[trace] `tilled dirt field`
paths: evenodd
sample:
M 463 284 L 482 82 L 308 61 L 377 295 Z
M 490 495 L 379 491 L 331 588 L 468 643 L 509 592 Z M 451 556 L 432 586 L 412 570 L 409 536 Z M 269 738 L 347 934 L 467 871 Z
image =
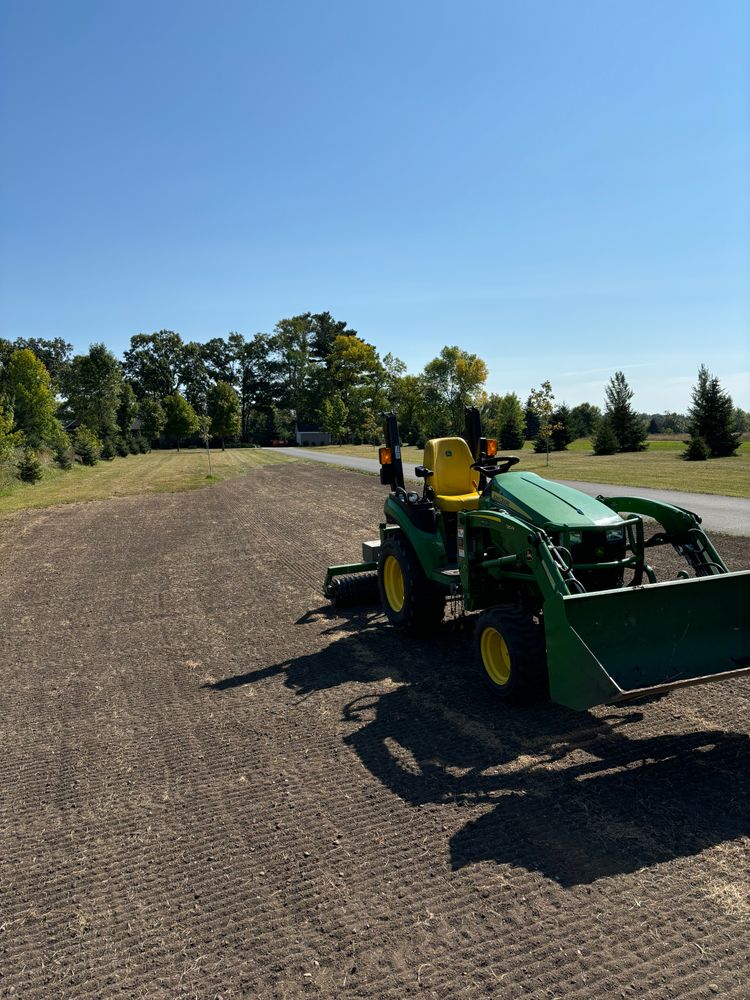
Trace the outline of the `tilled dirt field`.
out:
M 0 845 L 0 997 L 338 997 L 681 998 L 750 997 L 750 678 L 686 689 L 656 703 L 576 714 L 551 705 L 509 709 L 489 702 L 472 668 L 467 637 L 450 624 L 429 644 L 403 641 L 374 613 L 333 614 L 322 602 L 319 585 L 327 562 L 358 558 L 360 539 L 376 535 L 384 491 L 373 477 L 290 463 L 200 492 L 119 499 L 17 515 L 0 521 L 0 669 L 2 673 Z M 750 539 L 718 539 L 733 568 L 750 567 Z

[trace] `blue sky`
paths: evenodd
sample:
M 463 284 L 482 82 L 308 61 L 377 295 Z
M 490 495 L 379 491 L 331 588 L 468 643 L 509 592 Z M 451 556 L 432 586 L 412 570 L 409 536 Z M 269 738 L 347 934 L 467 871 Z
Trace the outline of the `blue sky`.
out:
M 720 377 L 739 405 L 750 407 L 750 19 L 745 2 L 414 2 L 110 2 L 3 0 L 0 4 L 0 336 L 65 336 L 80 350 L 101 339 L 121 353 L 133 333 L 169 328 L 198 341 L 236 329 L 249 336 L 296 312 L 329 310 L 382 350 L 397 353 L 414 372 L 449 342 L 479 353 L 491 368 L 488 389 L 521 393 L 549 377 L 559 400 L 602 402 L 603 385 L 617 367 L 626 370 L 639 410 L 685 409 L 701 361 Z

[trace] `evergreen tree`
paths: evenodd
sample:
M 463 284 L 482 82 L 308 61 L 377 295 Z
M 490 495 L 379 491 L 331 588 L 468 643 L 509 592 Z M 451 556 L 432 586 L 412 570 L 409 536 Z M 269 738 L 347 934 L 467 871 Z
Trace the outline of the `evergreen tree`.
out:
M 687 443 L 687 447 L 683 455 L 686 460 L 693 461 L 706 461 L 710 456 L 710 450 L 704 438 L 697 436 L 693 436 Z
M 96 465 L 99 459 L 101 451 L 101 443 L 95 434 L 86 425 L 82 424 L 76 430 L 74 436 L 74 448 L 83 465 L 90 466 Z
M 29 448 L 25 448 L 21 458 L 17 464 L 18 476 L 21 481 L 32 484 L 38 481 L 42 478 L 42 466 L 38 460 L 36 452 Z
M 54 455 L 55 461 L 59 467 L 64 470 L 68 470 L 72 467 L 75 455 L 70 438 L 64 431 L 54 446 Z
M 619 443 L 612 426 L 609 414 L 606 414 L 598 423 L 592 442 L 594 455 L 609 455 L 613 454 L 619 450 Z
M 692 405 L 689 409 L 690 433 L 692 438 L 703 437 L 710 453 L 710 457 L 723 457 L 735 454 L 740 442 L 740 435 L 733 430 L 735 415 L 731 398 L 722 388 L 717 377 L 712 375 L 703 364 L 698 372 L 698 381 L 692 392 Z
M 526 401 L 524 417 L 525 423 L 525 436 L 526 440 L 535 440 L 538 438 L 541 424 L 540 417 L 535 407 L 534 395 L 530 394 Z
M 630 452 L 644 450 L 647 446 L 643 443 L 647 435 L 646 426 L 640 417 L 633 411 L 630 402 L 634 394 L 627 382 L 623 372 L 618 370 L 611 379 L 605 390 L 606 404 L 606 411 L 612 431 L 618 442 L 618 452 Z
M 497 428 L 497 435 L 500 448 L 504 451 L 523 448 L 525 431 L 524 418 L 524 412 L 518 396 L 514 393 L 510 393 L 503 396 L 500 404 Z
M 552 415 L 551 446 L 553 451 L 559 451 L 566 450 L 568 445 L 572 439 L 569 428 L 571 416 L 571 412 L 566 404 L 562 404 Z

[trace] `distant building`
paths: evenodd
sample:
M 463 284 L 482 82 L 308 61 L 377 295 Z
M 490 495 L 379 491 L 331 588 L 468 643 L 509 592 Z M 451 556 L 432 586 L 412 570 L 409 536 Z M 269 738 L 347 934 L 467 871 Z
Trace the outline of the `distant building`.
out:
M 301 422 L 296 425 L 295 433 L 296 437 L 296 441 L 298 445 L 327 445 L 331 444 L 331 435 L 321 430 L 317 424 Z

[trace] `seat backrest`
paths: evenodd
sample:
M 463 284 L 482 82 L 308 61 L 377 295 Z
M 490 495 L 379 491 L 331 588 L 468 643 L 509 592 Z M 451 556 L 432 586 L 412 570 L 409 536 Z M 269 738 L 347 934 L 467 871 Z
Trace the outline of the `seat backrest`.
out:
M 457 496 L 476 492 L 475 480 L 478 480 L 478 473 L 471 469 L 473 459 L 467 443 L 461 437 L 447 437 L 427 440 L 424 451 L 424 465 L 434 473 L 428 480 L 430 486 L 436 495 L 447 496 Z

